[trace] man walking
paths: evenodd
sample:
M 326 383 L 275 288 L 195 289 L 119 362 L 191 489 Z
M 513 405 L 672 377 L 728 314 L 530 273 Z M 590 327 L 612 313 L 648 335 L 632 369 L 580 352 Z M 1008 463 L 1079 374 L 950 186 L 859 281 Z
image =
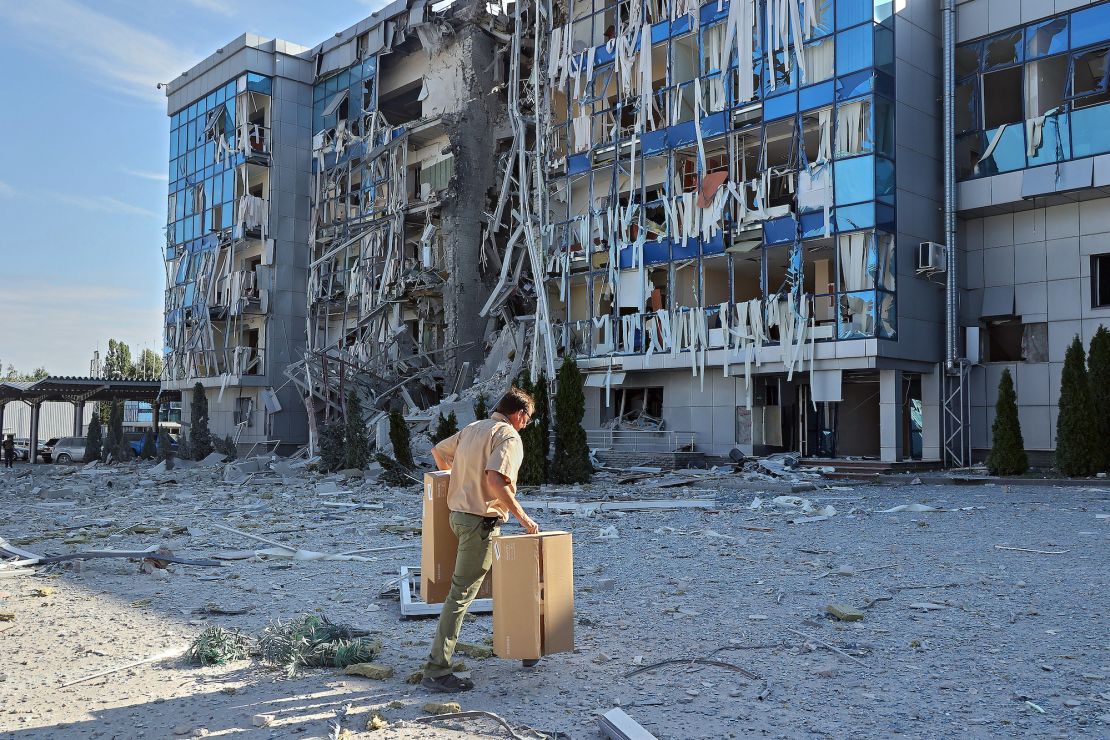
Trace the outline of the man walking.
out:
M 530 535 L 539 532 L 539 525 L 527 515 L 515 498 L 517 474 L 523 459 L 523 444 L 518 432 L 530 422 L 536 404 L 530 395 L 514 386 L 502 397 L 490 419 L 480 419 L 435 446 L 432 453 L 439 469 L 451 472 L 448 496 L 451 526 L 458 539 L 458 552 L 450 590 L 445 600 L 432 646 L 423 674 L 422 687 L 441 692 L 465 691 L 473 688 L 473 682 L 452 674 L 452 657 L 466 611 L 475 598 L 492 564 L 492 539 L 511 513 Z
M 4 464 L 5 469 L 13 468 L 13 464 L 15 451 L 14 434 L 7 434 L 2 443 Z

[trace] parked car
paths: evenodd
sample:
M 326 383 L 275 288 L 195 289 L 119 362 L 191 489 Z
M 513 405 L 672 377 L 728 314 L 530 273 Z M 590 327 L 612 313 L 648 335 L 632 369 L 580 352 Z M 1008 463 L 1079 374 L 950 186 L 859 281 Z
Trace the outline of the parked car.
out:
M 38 456 L 45 463 L 49 463 L 52 461 L 54 445 L 59 441 L 59 438 L 52 438 L 44 442 L 40 440 L 38 448 Z M 30 458 L 30 440 L 27 438 L 18 438 L 15 440 L 16 454 L 17 458 L 27 462 Z
M 86 437 L 68 437 L 59 439 L 53 448 L 53 457 L 55 462 L 59 464 L 67 464 L 73 462 L 84 462 L 85 449 L 86 443 Z
M 15 448 L 15 458 L 25 462 L 29 460 L 30 443 L 28 438 L 17 438 L 14 440 Z
M 144 432 L 128 432 L 124 435 L 135 456 L 139 456 L 141 453 Z M 177 438 L 173 435 L 169 435 L 171 449 L 177 451 Z M 157 437 L 155 439 L 155 448 L 158 449 L 159 441 Z

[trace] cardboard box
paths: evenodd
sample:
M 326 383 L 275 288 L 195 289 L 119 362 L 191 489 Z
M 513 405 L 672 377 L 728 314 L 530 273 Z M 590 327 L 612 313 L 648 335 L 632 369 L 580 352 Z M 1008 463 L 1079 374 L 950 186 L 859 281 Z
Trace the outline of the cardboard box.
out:
M 530 535 L 501 536 L 494 539 L 493 573 L 494 577 L 493 625 L 495 653 L 500 657 L 510 659 L 537 659 L 545 655 L 574 650 L 574 612 L 572 535 L 566 532 L 553 531 Z
M 447 470 L 425 473 L 422 514 L 421 582 L 421 599 L 428 604 L 443 603 L 450 591 L 458 547 L 458 540 L 450 525 L 450 511 L 448 507 L 448 497 L 450 474 Z M 492 578 L 488 574 L 476 598 L 492 598 Z

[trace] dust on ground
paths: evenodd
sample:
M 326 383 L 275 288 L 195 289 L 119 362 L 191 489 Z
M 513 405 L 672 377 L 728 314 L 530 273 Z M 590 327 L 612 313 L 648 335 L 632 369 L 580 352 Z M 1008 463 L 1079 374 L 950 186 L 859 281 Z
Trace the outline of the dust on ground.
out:
M 0 738 L 259 737 L 438 738 L 511 737 L 490 717 L 419 725 L 427 701 L 459 701 L 463 709 L 493 712 L 529 738 L 529 729 L 578 739 L 599 737 L 598 716 L 617 706 L 658 738 L 795 737 L 1107 737 L 1110 733 L 1110 548 L 1110 483 L 1094 480 L 1089 487 L 874 484 L 821 480 L 803 486 L 732 474 L 693 476 L 669 488 L 652 488 L 652 476 L 623 485 L 611 474 L 588 486 L 526 492 L 521 501 L 710 500 L 702 509 L 535 511 L 542 526 L 574 533 L 576 649 L 526 669 L 517 661 L 459 656 L 478 688 L 458 696 L 434 695 L 405 680 L 421 667 L 436 621 L 400 618 L 396 579 L 401 566 L 419 566 L 420 491 L 282 467 L 281 474 L 225 474 L 221 465 L 162 472 L 145 462 L 124 466 L 24 466 L 0 476 L 0 538 L 35 554 L 165 547 L 185 559 L 232 558 L 215 568 L 110 558 L 0 571 L 0 693 Z M 306 669 L 291 679 L 251 659 L 201 669 L 176 656 L 61 686 L 136 661 L 182 650 L 209 625 L 252 631 L 308 613 L 371 630 L 384 646 L 378 661 L 396 669 L 387 681 L 345 675 L 338 669 Z M 271 540 L 284 547 L 331 554 L 378 548 L 362 561 L 298 560 L 254 553 L 272 545 L 217 528 L 217 524 Z M 481 644 L 492 635 L 490 615 L 471 615 L 461 639 Z M 830 604 L 862 611 L 860 621 L 839 621 L 826 613 Z M 383 729 L 366 729 L 375 713 L 387 722 Z

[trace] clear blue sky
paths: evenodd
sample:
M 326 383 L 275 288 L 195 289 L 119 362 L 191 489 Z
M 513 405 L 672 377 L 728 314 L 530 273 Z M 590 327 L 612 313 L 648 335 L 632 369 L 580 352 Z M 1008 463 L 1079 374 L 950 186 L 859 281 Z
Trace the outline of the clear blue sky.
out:
M 163 256 L 169 128 L 164 94 L 156 88 L 245 31 L 311 46 L 344 29 L 386 4 L 380 0 L 332 2 L 203 0 L 0 0 L 0 225 L 0 362 L 27 372 L 40 365 L 54 374 L 85 375 L 94 349 L 105 351 L 109 337 L 128 341 L 135 356 L 144 346 L 160 351 L 164 279 Z

